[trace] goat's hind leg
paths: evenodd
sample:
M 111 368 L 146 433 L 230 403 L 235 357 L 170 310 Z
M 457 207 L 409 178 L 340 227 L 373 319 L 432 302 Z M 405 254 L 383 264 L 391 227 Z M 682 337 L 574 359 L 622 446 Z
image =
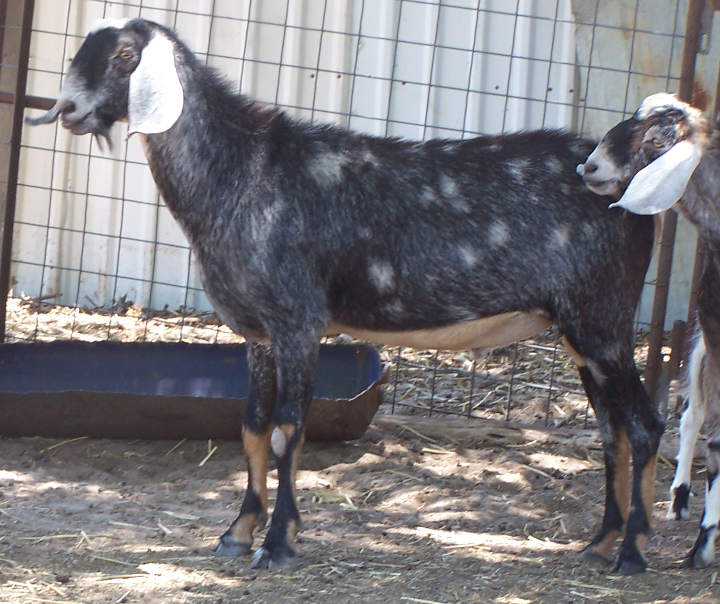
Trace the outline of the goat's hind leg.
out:
M 688 405 L 681 418 L 679 431 L 680 435 L 678 453 L 676 459 L 676 471 L 670 489 L 671 503 L 667 511 L 667 518 L 679 520 L 689 518 L 689 503 L 692 465 L 697 439 L 705 417 L 705 407 L 703 398 L 697 399 L 691 395 L 688 400 Z
M 239 515 L 229 528 L 221 537 L 215 551 L 216 555 L 229 556 L 239 556 L 249 553 L 252 545 L 254 529 L 263 527 L 266 523 L 268 499 L 266 483 L 271 433 L 270 422 L 275 407 L 276 387 L 276 371 L 271 346 L 249 342 L 247 356 L 250 374 L 250 389 L 244 417 L 242 433 L 244 449 L 248 458 L 248 484 Z
M 701 335 L 697 340 L 693 348 L 688 365 L 689 390 L 688 405 L 681 418 L 680 425 L 680 438 L 675 475 L 670 488 L 671 504 L 667 512 L 667 518 L 679 520 L 689 517 L 689 502 L 692 464 L 696 443 L 706 415 L 706 400 L 704 395 L 703 384 L 705 361 L 705 348 L 704 341 Z
M 697 568 L 703 568 L 711 564 L 715 557 L 715 543 L 718 533 L 720 521 L 720 432 L 716 431 L 708 444 L 707 453 L 707 468 L 705 506 L 698 536 L 694 545 L 688 555 L 688 565 Z
M 630 508 L 626 525 L 625 534 L 619 553 L 615 569 L 619 574 L 628 575 L 644 571 L 647 564 L 641 552 L 646 539 L 651 534 L 658 446 L 665 427 L 661 416 L 650 400 L 641 382 L 634 365 L 629 370 L 623 367 L 616 376 L 608 378 L 610 385 L 610 392 L 616 403 L 625 407 L 626 414 L 624 420 L 626 424 L 633 462 L 632 486 Z

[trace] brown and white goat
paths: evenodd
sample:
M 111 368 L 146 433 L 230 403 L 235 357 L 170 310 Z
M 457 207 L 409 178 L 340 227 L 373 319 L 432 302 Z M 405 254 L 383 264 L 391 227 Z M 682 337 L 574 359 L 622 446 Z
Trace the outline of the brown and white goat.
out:
M 239 515 L 220 540 L 216 553 L 235 556 L 251 551 L 254 531 L 265 523 L 268 500 L 266 482 L 270 449 L 277 459 L 279 485 L 270 527 L 250 565 L 275 568 L 295 556 L 292 541 L 300 523 L 295 498 L 295 469 L 304 433 L 304 420 L 312 395 L 321 334 L 340 331 L 383 344 L 459 349 L 501 346 L 556 324 L 578 363 L 580 376 L 601 428 L 606 462 L 605 512 L 600 530 L 585 551 L 587 557 L 607 559 L 618 536 L 625 531 L 616 566 L 621 573 L 641 572 L 646 564 L 640 550 L 650 527 L 657 448 L 664 425 L 642 387 L 634 362 L 633 317 L 650 257 L 654 232 L 653 219 L 607 210 L 607 200 L 587 190 L 574 169 L 594 143 L 555 131 L 420 142 L 368 136 L 329 126 L 298 122 L 235 93 L 165 27 L 140 19 L 100 26 L 90 33 L 74 58 L 55 107 L 32 123 L 48 123 L 57 119 L 74 133 L 107 136 L 114 121 L 128 121 L 130 132 L 141 136 L 152 173 L 170 211 L 182 226 L 203 269 L 205 291 L 223 320 L 247 339 L 251 382 L 243 434 L 249 469 L 248 485 Z
M 695 341 L 688 366 L 688 405 L 680 422 L 680 441 L 676 472 L 670 491 L 672 502 L 667 515 L 678 519 L 688 517 L 691 465 L 698 434 L 704 422 L 710 433 L 707 449 L 707 477 L 705 507 L 698 537 L 688 556 L 689 563 L 698 567 L 708 565 L 713 559 L 720 518 L 720 390 L 720 132 L 714 122 L 699 110 L 669 94 L 659 93 L 645 99 L 633 116 L 611 129 L 578 170 L 591 190 L 620 198 L 614 205 L 641 214 L 656 214 L 675 205 L 697 228 L 701 243 L 707 251 L 698 298 L 697 318 L 700 331 Z

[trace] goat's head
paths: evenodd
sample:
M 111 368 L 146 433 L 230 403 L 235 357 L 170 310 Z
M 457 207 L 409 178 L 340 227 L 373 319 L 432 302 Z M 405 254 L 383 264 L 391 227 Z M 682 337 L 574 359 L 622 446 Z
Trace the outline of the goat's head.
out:
M 97 138 L 103 137 L 110 144 L 109 129 L 117 120 L 129 121 L 129 132 L 154 133 L 167 131 L 176 121 L 182 110 L 184 98 L 175 63 L 176 45 L 173 35 L 160 25 L 139 19 L 119 21 L 101 21 L 92 29 L 72 61 L 56 103 L 45 115 L 25 120 L 32 125 L 54 122 L 60 117 L 63 126 L 76 134 L 93 133 Z
M 609 131 L 583 164 L 578 165 L 577 171 L 589 188 L 598 194 L 610 195 L 620 199 L 610 207 L 618 206 L 639 214 L 656 214 L 669 208 L 683 195 L 689 180 L 700 161 L 708 140 L 709 122 L 699 110 L 667 93 L 659 93 L 646 97 L 632 117 L 618 124 Z

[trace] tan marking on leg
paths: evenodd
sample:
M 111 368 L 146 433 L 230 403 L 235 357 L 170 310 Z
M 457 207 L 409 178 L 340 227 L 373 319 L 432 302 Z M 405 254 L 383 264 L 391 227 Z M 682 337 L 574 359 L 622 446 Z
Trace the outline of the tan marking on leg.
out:
M 266 481 L 268 469 L 270 431 L 268 430 L 263 434 L 257 434 L 243 427 L 242 434 L 244 448 L 248 456 L 251 485 L 254 491 L 258 496 L 262 505 L 263 511 L 267 510 L 268 497 L 267 496 L 267 485 Z
M 260 501 L 264 518 L 267 516 L 268 497 L 267 490 L 267 477 L 269 452 L 270 430 L 268 429 L 265 433 L 257 434 L 243 426 L 242 433 L 243 445 L 248 458 L 248 469 L 250 476 L 250 486 Z M 255 513 L 250 513 L 239 517 L 231 528 L 231 536 L 243 543 L 252 544 L 254 529 L 261 524 L 259 515 Z
M 229 530 L 232 538 L 244 544 L 252 544 L 253 540 L 253 532 L 258 523 L 258 515 L 253 513 L 238 517 Z
M 599 543 L 592 545 L 590 549 L 595 553 L 605 558 L 609 558 L 612 549 L 615 542 L 621 533 L 619 530 L 611 530 Z
M 286 535 L 287 543 L 290 544 L 294 542 L 297 533 L 299 528 L 296 519 L 290 519 L 288 523 L 287 531 Z
M 296 479 L 297 467 L 300 454 L 305 438 L 305 431 L 303 430 L 297 443 L 293 456 L 291 472 L 291 478 L 293 494 L 293 497 L 296 498 Z
M 652 525 L 652 517 L 654 498 L 654 490 L 656 474 L 657 457 L 655 454 L 647 463 L 643 469 L 642 474 L 642 481 L 641 485 L 642 491 L 642 499 L 649 527 Z
M 613 482 L 613 486 L 618 507 L 623 521 L 627 521 L 629 513 L 630 500 L 631 496 L 630 481 L 630 445 L 626 430 L 621 428 L 616 435 L 616 461 L 615 474 Z

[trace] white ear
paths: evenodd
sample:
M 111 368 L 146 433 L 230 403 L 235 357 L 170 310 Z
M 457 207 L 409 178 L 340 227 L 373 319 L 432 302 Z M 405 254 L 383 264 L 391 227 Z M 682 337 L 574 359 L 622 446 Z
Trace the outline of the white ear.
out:
M 156 33 L 143 50 L 140 62 L 130 77 L 128 105 L 129 134 L 136 132 L 147 134 L 165 132 L 178 120 L 183 107 L 184 97 L 174 61 L 174 48 L 172 42 L 164 36 Z
M 637 173 L 628 186 L 624 194 L 619 201 L 610 205 L 610 207 L 621 207 L 637 214 L 656 214 L 668 209 L 678 201 L 685 191 L 689 180 L 700 161 L 702 153 L 696 145 L 687 140 L 683 140 L 675 145 L 668 151 Z

